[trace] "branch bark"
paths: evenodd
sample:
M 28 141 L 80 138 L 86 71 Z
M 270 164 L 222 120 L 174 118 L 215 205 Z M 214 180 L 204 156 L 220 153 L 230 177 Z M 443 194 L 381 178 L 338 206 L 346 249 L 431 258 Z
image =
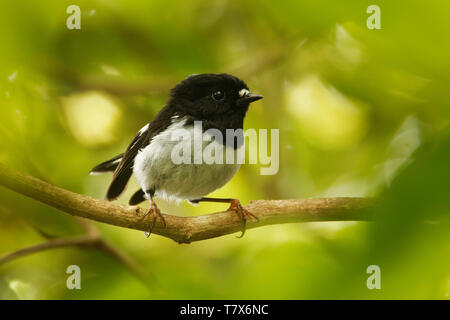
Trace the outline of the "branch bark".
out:
M 73 215 L 117 226 L 145 231 L 149 228 L 149 219 L 141 219 L 147 210 L 134 206 L 125 206 L 115 203 L 96 199 L 60 188 L 38 179 L 24 174 L 0 164 L 0 185 L 9 189 Z M 322 221 L 372 221 L 372 210 L 366 210 L 374 206 L 374 200 L 365 198 L 343 198 L 303 199 L 277 200 L 264 200 L 252 201 L 245 208 L 258 217 L 259 221 L 251 219 L 247 220 L 247 229 L 275 224 Z M 242 223 L 235 211 L 226 211 L 191 217 L 185 217 L 163 214 L 166 222 L 166 228 L 160 218 L 156 221 L 153 233 L 172 239 L 179 243 L 186 243 L 218 237 L 240 231 L 242 227 Z

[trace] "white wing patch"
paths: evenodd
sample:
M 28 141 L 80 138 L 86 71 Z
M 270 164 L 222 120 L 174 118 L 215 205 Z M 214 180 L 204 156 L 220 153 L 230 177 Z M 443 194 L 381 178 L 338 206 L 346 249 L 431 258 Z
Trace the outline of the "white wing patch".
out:
M 149 124 L 145 125 L 139 132 L 139 135 L 141 135 L 147 131 L 149 127 Z

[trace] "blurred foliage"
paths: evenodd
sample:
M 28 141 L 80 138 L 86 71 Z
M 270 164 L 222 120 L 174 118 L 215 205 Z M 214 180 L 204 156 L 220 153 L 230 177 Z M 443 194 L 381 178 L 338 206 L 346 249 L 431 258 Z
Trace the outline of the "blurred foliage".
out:
M 139 232 L 96 223 L 103 237 L 142 266 L 147 275 L 143 280 L 103 253 L 94 249 L 70 248 L 42 252 L 0 266 L 0 299 L 96 299 L 225 298 L 247 299 L 376 298 L 448 299 L 450 292 L 450 197 L 450 137 L 449 130 L 450 44 L 449 3 L 441 1 L 285 1 L 163 1 L 157 0 L 75 1 L 82 11 L 81 30 L 66 29 L 67 8 L 73 1 L 23 0 L 0 3 L 0 162 L 73 191 L 103 198 L 111 176 L 88 176 L 89 168 L 123 151 L 134 134 L 163 107 L 169 88 L 191 73 L 228 72 L 243 77 L 253 91 L 266 97 L 250 108 L 245 128 L 280 128 L 280 171 L 274 176 L 261 176 L 257 165 L 244 165 L 236 177 L 215 196 L 238 197 L 245 203 L 250 200 L 339 196 L 379 196 L 382 200 L 377 223 L 311 223 L 265 227 L 249 231 L 243 239 L 228 236 L 183 246 L 155 235 L 147 239 Z M 42 235 L 67 236 L 82 232 L 72 217 L 2 188 L 0 194 L 0 254 L 46 241 Z M 222 204 L 202 204 L 195 208 L 160 202 L 163 211 L 184 215 L 199 214 L 224 209 Z M 82 269 L 82 290 L 66 290 L 66 268 L 73 263 Z M 381 266 L 381 290 L 366 289 L 366 267 L 373 264 Z M 366 9 L 371 3 L 380 5 L 382 30 L 368 30 Z M 138 186 L 134 181 L 120 201 L 124 203 Z

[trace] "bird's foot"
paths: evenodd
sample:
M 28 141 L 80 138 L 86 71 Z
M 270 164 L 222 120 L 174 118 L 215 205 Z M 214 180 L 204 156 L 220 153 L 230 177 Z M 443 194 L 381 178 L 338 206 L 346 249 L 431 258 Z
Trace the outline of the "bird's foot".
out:
M 248 216 L 253 218 L 259 221 L 258 217 L 253 214 L 247 210 L 243 207 L 238 199 L 232 199 L 230 203 L 230 208 L 229 206 L 228 211 L 232 210 L 236 212 L 242 221 L 243 223 L 243 227 L 241 235 L 237 237 L 241 239 L 244 235 L 246 230 L 246 226 L 247 218 Z
M 150 217 L 150 224 L 148 232 L 145 232 L 146 237 L 148 238 L 151 234 L 156 221 L 156 218 L 159 217 L 162 221 L 164 225 L 164 227 L 166 227 L 166 223 L 165 219 L 158 208 L 155 202 L 154 201 L 150 201 L 150 206 L 147 212 L 142 216 L 141 220 L 148 216 Z

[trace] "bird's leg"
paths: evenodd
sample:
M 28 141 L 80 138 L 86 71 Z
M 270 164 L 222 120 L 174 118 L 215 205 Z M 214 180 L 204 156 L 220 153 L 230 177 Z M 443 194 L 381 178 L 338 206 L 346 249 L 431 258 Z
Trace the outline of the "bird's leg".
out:
M 147 238 L 151 235 L 156 219 L 157 215 L 163 222 L 165 228 L 166 226 L 166 222 L 156 204 L 152 199 L 152 197 L 154 193 L 153 191 L 147 191 L 145 193 L 149 201 L 149 209 L 141 218 L 142 221 L 146 216 L 150 216 L 151 218 L 150 226 L 148 232 L 144 232 L 147 237 Z
M 211 202 L 230 203 L 230 208 L 229 206 L 228 211 L 232 210 L 236 212 L 242 221 L 243 225 L 242 233 L 241 234 L 238 238 L 242 238 L 245 233 L 246 229 L 246 226 L 247 216 L 249 216 L 259 221 L 258 217 L 257 217 L 243 207 L 238 199 L 228 198 L 230 199 L 216 198 L 209 198 L 205 197 L 203 198 L 194 200 L 190 200 L 190 202 L 195 204 L 201 202 Z

